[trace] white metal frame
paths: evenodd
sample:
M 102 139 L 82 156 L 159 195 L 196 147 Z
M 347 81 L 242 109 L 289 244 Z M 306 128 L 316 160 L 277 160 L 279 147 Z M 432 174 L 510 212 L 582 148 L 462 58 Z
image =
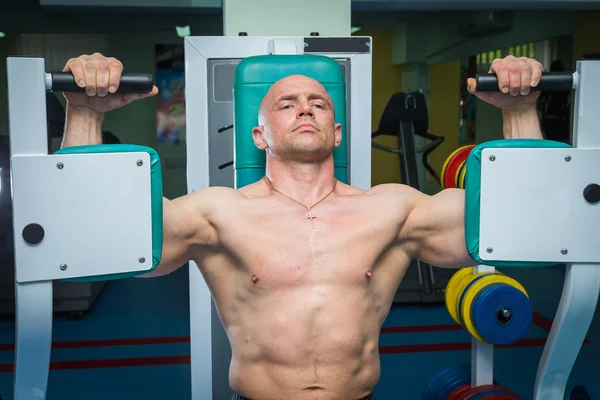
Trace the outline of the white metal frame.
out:
M 250 56 L 272 54 L 304 54 L 304 37 L 226 37 L 185 37 L 186 120 L 187 142 L 187 175 L 188 193 L 210 186 L 209 176 L 208 83 L 208 59 L 242 59 Z M 323 55 L 338 58 L 346 58 L 351 60 L 350 95 L 351 106 L 350 119 L 349 149 L 348 165 L 349 175 L 349 184 L 362 189 L 371 188 L 371 64 L 371 52 L 367 53 L 323 53 Z M 212 360 L 219 357 L 213 346 L 213 330 L 212 297 L 195 263 L 190 261 L 189 274 L 192 399 L 197 400 L 213 399 L 215 377 L 213 377 Z
M 545 229 L 556 231 L 557 223 L 548 219 L 565 220 L 565 216 L 583 214 L 594 218 L 586 223 L 594 224 L 598 211 L 585 202 L 582 191 L 586 184 L 579 175 L 586 177 L 593 183 L 594 173 L 589 173 L 574 159 L 580 157 L 597 165 L 598 157 L 592 154 L 600 149 L 600 137 L 597 132 L 600 121 L 600 114 L 597 109 L 600 102 L 600 60 L 579 60 L 573 77 L 573 88 L 575 92 L 575 103 L 573 131 L 573 149 L 485 149 L 482 153 L 488 160 L 492 153 L 507 156 L 526 152 L 532 156 L 530 168 L 534 170 L 536 161 L 544 160 L 547 176 L 537 176 L 542 181 L 548 183 L 543 190 L 554 193 L 531 193 L 523 201 L 534 203 L 527 205 L 527 214 L 509 216 L 510 212 L 501 214 L 501 218 L 510 218 L 517 230 L 522 223 L 528 224 L 531 236 L 526 244 L 530 249 L 520 248 L 521 254 L 510 256 L 505 252 L 499 257 L 493 247 L 488 253 L 485 240 L 491 236 L 498 247 L 508 247 L 513 245 L 514 238 L 507 234 L 508 242 L 490 231 L 497 220 L 499 207 L 510 207 L 510 204 L 482 207 L 480 227 L 487 227 L 488 232 L 482 231 L 479 238 L 481 259 L 485 262 L 495 259 L 525 261 L 547 261 L 567 264 L 562 296 L 538 367 L 532 400 L 547 400 L 564 399 L 569 378 L 592 321 L 600 293 L 600 261 L 595 247 L 588 249 L 574 245 L 574 240 L 593 246 L 598 237 L 593 234 L 595 227 L 588 229 L 579 223 L 580 230 L 561 230 L 574 248 L 573 252 L 544 240 Z M 493 383 L 493 346 L 473 340 L 472 369 L 472 386 L 478 386 Z M 491 168 L 482 168 L 481 174 L 482 188 L 482 202 L 485 189 L 489 200 L 492 196 L 503 196 L 492 188 L 497 182 L 505 185 L 503 189 L 517 193 L 527 186 L 533 192 L 542 191 L 519 178 L 512 182 L 506 182 L 505 176 L 498 182 L 498 174 Z M 563 181 L 569 178 L 580 186 L 573 188 L 573 182 L 550 184 L 557 176 L 551 172 L 564 169 L 567 155 L 572 163 L 569 173 L 561 173 Z M 561 203 L 553 205 L 557 214 L 553 217 L 544 214 L 540 201 L 552 202 L 552 198 L 561 199 Z M 518 166 L 529 181 L 534 178 L 522 160 Z M 479 266 L 473 269 L 475 273 L 494 269 L 489 267 Z M 544 268 L 540 268 L 539 274 L 544 274 Z M 511 167 L 503 167 L 506 172 Z

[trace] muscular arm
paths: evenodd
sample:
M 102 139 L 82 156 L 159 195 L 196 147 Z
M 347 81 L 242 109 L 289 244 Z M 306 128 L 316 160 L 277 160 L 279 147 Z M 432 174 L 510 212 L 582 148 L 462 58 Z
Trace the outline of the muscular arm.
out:
M 405 195 L 409 212 L 407 219 L 401 231 L 401 238 L 406 244 L 412 257 L 423 261 L 435 266 L 449 268 L 460 268 L 475 265 L 475 261 L 471 258 L 466 249 L 464 226 L 465 192 L 461 189 L 446 189 L 433 196 L 429 196 L 415 191 Z M 503 134 L 505 139 L 526 138 L 542 139 L 542 135 L 534 103 L 526 107 L 503 110 Z

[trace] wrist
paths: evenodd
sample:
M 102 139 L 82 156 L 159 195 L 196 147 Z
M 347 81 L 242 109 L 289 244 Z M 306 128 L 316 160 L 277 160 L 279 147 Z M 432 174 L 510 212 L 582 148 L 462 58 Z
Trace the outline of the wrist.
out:
M 527 138 L 534 139 L 543 139 L 540 127 L 539 120 L 535 103 L 531 103 L 508 108 L 502 110 L 503 124 L 503 133 L 505 139 Z
M 104 113 L 96 111 L 92 109 L 86 107 L 82 107 L 74 106 L 68 103 L 67 102 L 66 110 L 70 117 L 83 118 L 99 121 L 103 120 Z

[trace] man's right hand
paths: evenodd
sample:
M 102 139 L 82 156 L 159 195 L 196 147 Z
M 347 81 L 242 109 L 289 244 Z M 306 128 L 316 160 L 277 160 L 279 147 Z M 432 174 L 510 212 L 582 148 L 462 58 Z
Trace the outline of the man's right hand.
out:
M 68 60 L 62 72 L 71 72 L 77 85 L 85 89 L 85 92 L 62 92 L 70 108 L 87 109 L 102 113 L 125 106 L 133 101 L 153 96 L 158 93 L 158 88 L 153 86 L 152 91 L 147 93 L 119 93 L 118 89 L 123 68 L 122 63 L 113 57 L 106 57 L 99 53 L 91 55 L 84 55 Z

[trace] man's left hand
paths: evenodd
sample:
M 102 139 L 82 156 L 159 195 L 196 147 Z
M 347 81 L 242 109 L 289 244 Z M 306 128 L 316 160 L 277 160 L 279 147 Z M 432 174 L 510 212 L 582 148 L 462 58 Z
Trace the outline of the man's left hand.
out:
M 489 72 L 497 75 L 500 92 L 476 92 L 476 82 L 474 78 L 469 78 L 467 82 L 468 91 L 476 96 L 480 99 L 503 110 L 535 104 L 541 92 L 530 89 L 536 86 L 538 86 L 543 69 L 542 64 L 536 60 L 523 57 L 517 58 L 510 55 L 502 59 L 495 59 L 492 63 Z

